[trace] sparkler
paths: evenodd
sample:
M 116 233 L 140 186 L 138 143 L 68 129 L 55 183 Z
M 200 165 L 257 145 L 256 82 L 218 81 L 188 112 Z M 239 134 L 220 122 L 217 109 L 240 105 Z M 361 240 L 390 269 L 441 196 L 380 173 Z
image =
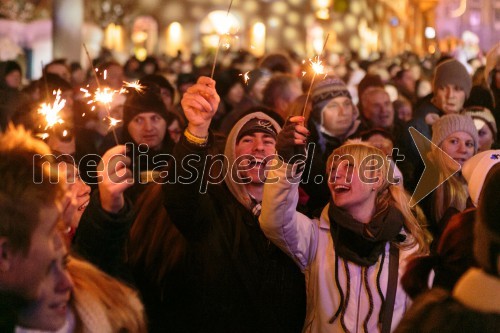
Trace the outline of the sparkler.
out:
M 302 116 L 305 117 L 307 106 L 308 101 L 309 99 L 316 75 L 320 74 L 324 74 L 324 65 L 322 65 L 322 61 L 320 60 L 326 47 L 329 36 L 329 34 L 327 34 L 327 35 L 324 42 L 320 55 L 317 56 L 315 61 L 310 60 L 310 63 L 313 70 L 313 77 L 310 84 L 304 105 L 304 110 L 303 108 Z
M 239 76 L 243 76 L 244 82 L 244 83 L 248 85 L 248 82 L 250 78 L 249 75 L 249 71 L 247 71 L 247 72 L 243 74 L 239 74 Z
M 128 88 L 135 89 L 138 93 L 142 93 L 144 91 L 145 87 L 146 86 L 141 85 L 138 80 L 133 82 L 128 82 L 124 81 L 124 88 Z M 121 91 L 120 92 L 121 94 Z
M 112 117 L 108 117 L 109 123 L 109 128 L 115 127 L 118 123 L 122 122 L 122 120 L 116 119 Z
M 222 36 L 223 35 L 219 36 L 219 40 L 215 55 L 210 78 L 213 79 L 214 74 L 218 56 L 219 50 L 221 46 L 223 38 Z M 228 19 L 231 7 L 232 7 L 233 0 L 231 0 L 226 14 L 226 19 Z M 228 30 L 229 32 L 229 28 L 228 26 Z M 227 45 L 228 43 L 224 44 Z
M 66 103 L 66 99 L 61 99 L 61 91 L 57 90 L 52 93 L 56 96 L 53 104 L 50 104 L 49 102 L 41 104 L 38 109 L 38 113 L 44 116 L 46 123 L 45 130 L 51 128 L 57 124 L 61 124 L 65 121 L 60 117 L 59 113 L 64 107 Z
M 100 83 L 97 74 L 97 69 L 93 69 L 94 75 L 98 87 L 94 96 L 94 100 L 89 102 L 89 104 L 94 101 L 100 102 L 100 103 L 104 104 L 106 110 L 108 115 L 108 119 L 111 118 L 110 109 L 110 105 L 113 95 L 118 91 L 107 88 L 101 89 Z M 120 145 L 118 139 L 114 126 L 110 122 L 110 128 L 113 134 L 116 145 Z M 84 49 L 86 53 L 91 68 L 93 68 L 92 60 L 85 44 L 83 44 Z M 88 98 L 91 94 L 87 91 L 83 90 Z M 104 74 L 105 78 L 107 75 L 107 71 L 105 71 Z

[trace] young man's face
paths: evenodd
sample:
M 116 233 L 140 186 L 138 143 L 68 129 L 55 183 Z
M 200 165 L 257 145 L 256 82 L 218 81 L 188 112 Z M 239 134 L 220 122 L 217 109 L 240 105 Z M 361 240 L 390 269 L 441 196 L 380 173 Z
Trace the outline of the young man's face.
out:
M 263 184 L 264 176 L 264 172 L 267 160 L 265 158 L 274 154 L 276 142 L 275 138 L 268 134 L 259 132 L 254 132 L 254 133 L 243 136 L 236 145 L 235 150 L 235 157 L 239 160 L 238 166 L 240 170 L 243 169 L 240 173 L 241 178 L 246 177 L 250 178 L 251 183 L 255 184 L 259 183 Z M 247 157 L 238 159 L 241 156 L 245 156 Z
M 460 87 L 455 85 L 449 84 L 445 86 L 440 87 L 436 90 L 433 102 L 436 107 L 441 110 L 446 114 L 450 114 L 459 113 L 463 107 L 466 97 L 465 91 Z
M 40 284 L 49 271 L 50 265 L 53 260 L 57 258 L 57 252 L 64 246 L 62 236 L 57 228 L 57 224 L 60 218 L 60 209 L 55 205 L 48 207 L 43 207 L 40 212 L 40 221 L 38 225 L 34 230 L 32 235 L 29 249 L 26 254 L 21 251 L 10 252 L 11 258 L 9 268 L 10 282 L 9 290 L 27 300 L 33 300 L 38 298 L 40 293 Z
M 35 302 L 31 302 L 28 306 L 20 311 L 19 316 L 19 326 L 36 328 L 42 330 L 55 331 L 61 328 L 66 321 L 67 317 L 68 305 L 73 287 L 73 282 L 66 267 L 67 261 L 67 251 L 64 246 L 58 251 L 58 255 L 56 259 L 51 262 L 48 274 L 44 278 L 40 288 L 41 291 L 40 296 Z

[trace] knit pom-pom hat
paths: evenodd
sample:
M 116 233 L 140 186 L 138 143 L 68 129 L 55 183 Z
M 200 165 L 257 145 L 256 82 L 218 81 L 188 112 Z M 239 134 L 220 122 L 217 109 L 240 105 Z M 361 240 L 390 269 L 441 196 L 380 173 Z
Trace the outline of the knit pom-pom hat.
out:
M 473 139 L 474 143 L 474 152 L 477 152 L 478 146 L 478 133 L 471 117 L 467 115 L 457 114 L 449 114 L 443 116 L 433 124 L 432 129 L 432 141 L 435 145 L 439 147 L 446 138 L 450 135 L 455 132 L 465 132 L 469 134 Z

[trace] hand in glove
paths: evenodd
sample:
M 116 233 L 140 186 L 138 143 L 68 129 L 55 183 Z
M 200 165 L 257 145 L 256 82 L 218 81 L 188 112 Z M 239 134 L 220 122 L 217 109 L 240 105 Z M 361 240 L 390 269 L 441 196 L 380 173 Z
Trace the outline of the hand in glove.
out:
M 285 163 L 295 162 L 304 160 L 304 158 L 299 158 L 299 156 L 304 157 L 306 150 L 307 137 L 310 133 L 308 129 L 302 125 L 305 119 L 303 116 L 295 116 L 288 119 L 281 131 L 278 135 L 277 140 L 276 149 L 279 156 Z

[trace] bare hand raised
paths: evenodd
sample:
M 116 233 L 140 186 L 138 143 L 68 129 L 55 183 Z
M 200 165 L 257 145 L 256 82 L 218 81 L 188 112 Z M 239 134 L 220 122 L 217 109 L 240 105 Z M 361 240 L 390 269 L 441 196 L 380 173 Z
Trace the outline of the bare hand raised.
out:
M 99 184 L 99 194 L 102 208 L 106 211 L 112 213 L 117 213 L 125 206 L 124 192 L 126 189 L 132 186 L 134 182 L 131 170 L 126 167 L 130 166 L 131 162 L 130 158 L 125 156 L 126 150 L 126 146 L 122 145 L 118 145 L 108 150 L 103 156 L 102 160 L 97 169 Z
M 215 81 L 207 77 L 200 77 L 195 85 L 191 86 L 184 94 L 181 103 L 184 112 L 189 123 L 188 126 L 188 130 L 193 134 L 197 136 L 203 137 L 208 135 L 208 130 L 210 123 L 218 108 L 220 100 L 220 98 L 215 89 Z

